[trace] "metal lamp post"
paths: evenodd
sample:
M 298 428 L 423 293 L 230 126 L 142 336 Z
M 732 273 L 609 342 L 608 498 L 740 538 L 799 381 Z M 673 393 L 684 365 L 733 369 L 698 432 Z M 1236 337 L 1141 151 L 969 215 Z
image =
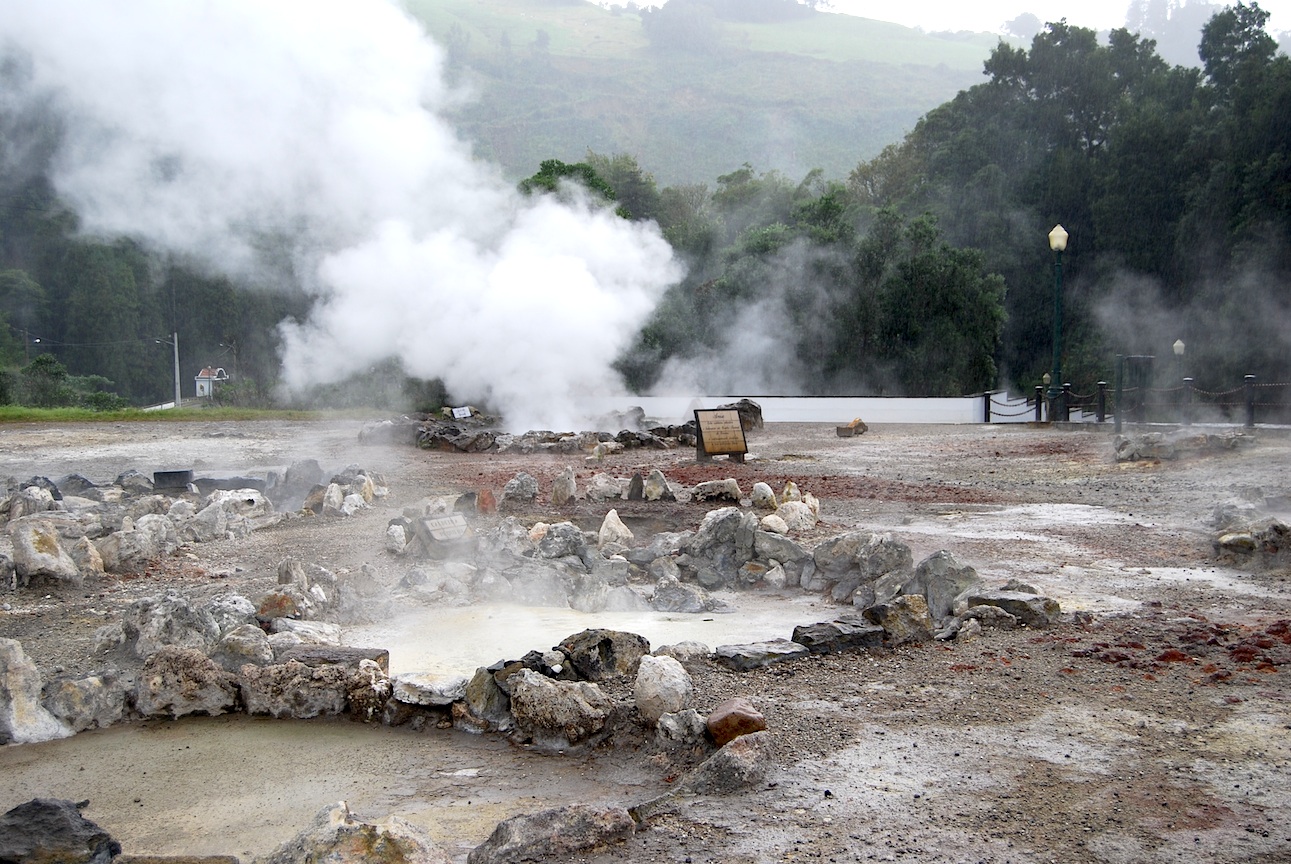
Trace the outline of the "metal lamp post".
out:
M 1051 420 L 1063 415 L 1062 407 L 1059 403 L 1063 396 L 1061 365 L 1062 343 L 1062 254 L 1067 247 L 1068 233 L 1059 223 L 1048 234 L 1049 244 L 1055 255 L 1055 276 L 1053 327 L 1053 360 L 1048 392 L 1051 409 Z
M 181 405 L 181 390 L 180 369 L 178 339 L 178 335 L 175 331 L 170 340 L 160 339 L 154 340 L 159 344 L 169 344 L 173 347 L 174 367 L 174 404 L 177 410 Z
M 1177 373 L 1182 377 L 1183 360 L 1185 352 L 1185 344 L 1182 339 L 1178 339 L 1173 344 L 1172 348 L 1176 359 Z

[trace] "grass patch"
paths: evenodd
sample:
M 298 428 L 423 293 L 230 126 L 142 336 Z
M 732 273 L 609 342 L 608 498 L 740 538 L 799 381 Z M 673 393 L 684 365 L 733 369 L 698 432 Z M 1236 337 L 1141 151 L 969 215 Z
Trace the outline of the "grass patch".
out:
M 33 408 L 17 406 L 0 406 L 0 423 L 65 423 L 161 421 L 168 422 L 203 421 L 208 422 L 270 420 L 316 420 L 333 419 L 340 415 L 334 412 L 276 409 L 226 408 L 184 408 L 160 411 L 144 411 L 136 408 L 103 412 L 80 408 Z

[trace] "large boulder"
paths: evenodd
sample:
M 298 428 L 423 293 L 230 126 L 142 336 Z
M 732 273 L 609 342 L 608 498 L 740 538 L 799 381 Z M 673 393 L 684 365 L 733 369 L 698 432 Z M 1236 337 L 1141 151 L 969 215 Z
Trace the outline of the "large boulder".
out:
M 604 629 L 589 629 L 565 638 L 556 648 L 568 657 L 568 662 L 582 679 L 593 682 L 635 675 L 642 657 L 650 653 L 649 641 L 636 634 Z
M 322 808 L 305 829 L 268 855 L 257 860 L 256 864 L 448 864 L 451 860 L 445 851 L 437 845 L 425 830 L 397 816 L 391 815 L 377 821 L 366 821 L 355 815 L 343 801 Z
M 865 610 L 864 614 L 867 619 L 882 627 L 886 635 L 885 641 L 888 647 L 895 647 L 903 644 L 928 642 L 933 639 L 934 624 L 929 614 L 927 604 L 922 595 L 900 595 L 887 603 L 878 604 Z
M 583 681 L 578 682 L 556 681 L 531 670 L 524 669 L 509 678 L 511 710 L 518 731 L 541 747 L 560 749 L 599 739 L 606 731 L 613 705 L 596 684 Z
M 268 715 L 279 719 L 288 718 L 306 719 L 321 716 L 341 715 L 346 711 L 352 673 L 343 666 L 331 664 L 313 666 L 294 660 L 285 663 L 262 667 L 247 665 L 240 670 L 238 682 L 247 714 Z
M 968 589 L 980 583 L 980 578 L 974 568 L 959 561 L 953 553 L 942 550 L 921 561 L 915 570 L 914 576 L 902 587 L 902 594 L 922 594 L 927 602 L 929 614 L 934 621 L 939 621 L 953 614 L 954 599 Z
M 773 765 L 774 749 L 771 734 L 764 730 L 736 737 L 676 784 L 678 791 L 696 794 L 731 794 L 745 790 L 764 781 Z
M 64 546 L 60 533 L 54 523 L 37 515 L 16 519 L 10 522 L 8 531 L 13 547 L 13 562 L 19 585 L 28 585 L 34 579 L 48 579 L 80 586 L 83 581 L 83 574 L 76 561 Z
M 72 731 L 41 705 L 41 681 L 38 669 L 26 656 L 19 641 L 0 637 L 0 745 L 11 743 L 31 743 L 70 736 Z
M 235 627 L 222 635 L 210 653 L 211 659 L 227 672 L 236 673 L 245 665 L 266 666 L 275 663 L 275 653 L 268 636 L 258 625 L 246 623 Z
M 680 712 L 689 705 L 693 695 L 693 683 L 690 676 L 680 662 L 672 657 L 646 655 L 641 658 L 636 679 L 634 691 L 636 706 L 647 723 L 654 726 L 663 714 Z
M 568 860 L 572 854 L 599 848 L 631 838 L 635 831 L 635 821 L 626 809 L 615 807 L 598 807 L 586 804 L 577 804 L 509 818 L 498 824 L 488 839 L 468 855 L 467 864 L 518 864 L 523 861 L 546 860 Z
M 128 690 L 133 686 L 133 681 L 114 674 L 107 673 L 79 679 L 63 679 L 50 682 L 43 689 L 42 704 L 49 712 L 74 732 L 97 728 L 106 728 L 122 720 L 125 714 Z
M 1027 592 L 985 588 L 967 591 L 958 599 L 969 607 L 980 606 L 994 606 L 1010 614 L 1027 627 L 1038 629 L 1050 626 L 1058 620 L 1061 611 L 1058 602 L 1049 598 Z
M 714 742 L 720 747 L 741 736 L 767 730 L 767 724 L 764 716 L 746 697 L 733 697 L 722 702 L 713 709 L 706 719 L 706 727 Z
M 27 864 L 107 864 L 122 851 L 121 845 L 95 823 L 84 818 L 79 809 L 89 801 L 78 804 L 68 800 L 37 798 L 17 806 L 0 816 L 0 861 Z
M 153 561 L 173 553 L 178 546 L 179 540 L 175 527 L 168 517 L 158 514 L 149 514 L 137 519 L 132 529 L 115 532 L 95 542 L 106 570 L 113 573 L 138 573 L 146 569 Z
M 166 646 L 160 648 L 145 661 L 135 689 L 135 707 L 142 716 L 176 718 L 192 714 L 218 715 L 232 710 L 237 704 L 237 684 L 234 676 L 220 668 L 216 663 L 199 651 L 189 648 Z
M 760 642 L 719 646 L 714 651 L 713 658 L 717 663 L 735 671 L 749 671 L 789 660 L 805 658 L 811 654 L 808 648 L 793 641 L 781 639 Z
M 188 599 L 176 593 L 170 593 L 163 597 L 142 598 L 129 605 L 123 616 L 124 637 L 134 640 L 134 653 L 141 658 L 146 658 L 165 646 L 189 648 L 205 653 L 220 637 L 220 627 L 207 607 L 194 607 Z

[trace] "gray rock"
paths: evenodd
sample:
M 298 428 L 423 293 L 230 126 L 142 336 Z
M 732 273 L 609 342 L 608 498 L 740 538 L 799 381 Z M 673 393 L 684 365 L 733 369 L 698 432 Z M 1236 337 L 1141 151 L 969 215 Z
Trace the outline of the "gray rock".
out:
M 654 656 L 666 656 L 671 657 L 687 667 L 706 661 L 711 654 L 711 649 L 706 644 L 696 641 L 684 641 L 678 643 L 662 646 L 654 651 Z
M 135 708 L 142 716 L 176 718 L 192 714 L 218 715 L 233 709 L 237 701 L 237 680 L 201 652 L 190 648 L 163 646 L 146 659 L 135 688 Z
M 808 648 L 793 641 L 781 639 L 760 642 L 719 646 L 714 649 L 713 658 L 719 664 L 735 671 L 748 671 L 788 660 L 804 658 L 810 655 Z
M 1059 604 L 1050 598 L 1019 592 L 986 589 L 969 591 L 964 596 L 965 601 L 969 607 L 983 605 L 998 607 L 1012 615 L 1026 626 L 1035 629 L 1045 628 L 1056 622 L 1060 614 Z
M 577 804 L 509 818 L 498 824 L 488 839 L 469 853 L 467 864 L 517 864 L 522 861 L 543 860 L 566 860 L 570 855 L 624 841 L 635 833 L 635 821 L 626 809 L 615 807 L 598 807 L 586 804 Z
M 912 553 L 907 545 L 895 539 L 889 534 L 856 531 L 846 533 L 822 542 L 813 550 L 813 560 L 817 569 L 827 574 L 844 574 L 850 571 L 857 571 L 865 581 L 874 581 L 886 574 L 912 571 Z
M 603 611 L 610 612 L 638 612 L 647 611 L 653 608 L 647 600 L 630 587 L 624 586 L 610 588 L 606 595 Z
M 41 679 L 37 667 L 25 656 L 21 644 L 15 640 L 0 637 L 0 745 L 11 743 L 32 743 L 71 736 L 72 731 L 41 704 Z
M 675 501 L 675 496 L 662 472 L 658 469 L 652 469 L 643 482 L 643 496 L 645 501 Z
M 255 619 L 256 607 L 248 598 L 238 594 L 224 594 L 211 599 L 204 607 L 209 614 L 221 633 L 225 633 L 244 624 L 254 623 Z
M 532 503 L 538 496 L 538 480 L 525 472 L 521 472 L 504 486 L 502 504 L 521 504 Z
M 665 713 L 658 718 L 655 726 L 657 743 L 666 748 L 685 747 L 694 747 L 704 744 L 706 740 L 707 726 L 705 719 L 699 712 L 691 707 L 674 713 Z
M 551 496 L 551 505 L 560 507 L 576 498 L 577 488 L 573 466 L 566 466 L 562 471 L 553 481 Z
M 175 551 L 179 542 L 175 528 L 167 517 L 156 514 L 142 516 L 135 523 L 133 529 L 115 532 L 95 542 L 106 570 L 113 573 L 138 573 L 146 569 L 150 563 Z
M 569 664 L 582 679 L 593 682 L 636 675 L 642 658 L 650 653 L 649 641 L 637 634 L 605 629 L 589 629 L 565 638 L 557 647 L 568 659 Z
M 679 712 L 688 706 L 693 696 L 693 682 L 681 663 L 672 657 L 647 655 L 641 658 L 634 689 L 635 700 L 638 710 L 647 723 L 654 725 L 663 714 Z
M 677 782 L 678 790 L 698 794 L 732 794 L 764 782 L 773 764 L 774 748 L 770 731 L 762 731 L 740 736 L 725 745 L 689 774 Z
M 774 492 L 770 486 L 764 482 L 759 481 L 753 485 L 751 493 L 751 504 L 755 509 L 773 511 L 779 506 Z
M 64 547 L 58 531 L 51 522 L 38 515 L 21 517 L 9 523 L 8 531 L 13 547 L 13 562 L 20 586 L 28 585 L 34 579 L 48 579 L 78 586 L 83 583 L 83 575 L 76 562 Z
M 125 714 L 128 689 L 132 689 L 133 681 L 113 674 L 103 674 L 75 680 L 67 679 L 53 681 L 44 686 L 42 704 L 50 713 L 74 732 L 97 728 L 105 728 L 121 721 Z
M 60 509 L 59 503 L 50 491 L 37 485 L 29 485 L 11 494 L 8 500 L 8 514 L 11 521 L 27 516 Z
M 782 563 L 799 562 L 810 557 L 811 553 L 797 543 L 786 536 L 762 530 L 757 530 L 754 535 L 754 553 L 758 559 L 767 560 L 772 560 Z
M 237 682 L 247 714 L 268 715 L 279 719 L 290 718 L 302 719 L 343 714 L 346 710 L 352 672 L 341 665 L 309 666 L 294 659 L 285 663 L 262 667 L 246 665 L 239 671 Z
M 213 648 L 209 657 L 223 669 L 231 673 L 237 673 L 245 663 L 260 666 L 272 665 L 275 661 L 275 653 L 267 635 L 258 625 L 248 623 L 237 626 L 222 635 Z
M 963 623 L 975 622 L 979 632 L 983 629 L 1015 630 L 1020 626 L 1019 620 L 1013 615 L 996 606 L 980 605 L 969 607 L 956 618 Z
M 256 860 L 256 864 L 368 864 L 375 861 L 384 864 L 450 864 L 451 859 L 445 851 L 437 845 L 425 830 L 393 814 L 370 823 L 353 814 L 344 801 L 323 807 L 308 826 L 295 837 L 280 846 L 267 856 Z
M 868 625 L 868 632 L 861 628 L 835 622 L 796 626 L 793 631 L 792 641 L 805 646 L 813 654 L 837 653 L 855 648 L 881 647 L 883 628 L 876 625 Z
M 469 680 L 464 676 L 452 674 L 420 673 L 403 673 L 392 678 L 393 696 L 396 700 L 409 704 L 429 706 L 446 706 L 465 698 Z
M 623 497 L 623 485 L 621 480 L 602 473 L 596 473 L 588 483 L 587 498 L 591 501 L 602 501 L 619 499 Z
M 950 552 L 942 550 L 921 561 L 915 570 L 914 577 L 905 584 L 901 593 L 918 593 L 925 597 L 930 615 L 934 621 L 939 621 L 951 615 L 955 598 L 981 581 L 974 567 L 963 564 Z
M 683 583 L 669 576 L 663 576 L 657 581 L 650 604 L 655 611 L 693 614 L 712 610 L 712 601 L 707 592 L 699 586 Z
M 584 681 L 575 682 L 555 681 L 531 670 L 524 669 L 510 678 L 511 710 L 518 731 L 541 747 L 556 749 L 582 744 L 603 737 L 613 705 L 596 684 Z
M 570 556 L 582 557 L 586 552 L 587 544 L 582 532 L 577 526 L 569 522 L 561 522 L 549 526 L 544 534 L 538 542 L 538 553 L 545 558 L 552 559 Z
M 886 642 L 889 648 L 913 642 L 918 643 L 931 641 L 935 626 L 928 612 L 927 604 L 922 595 L 915 594 L 897 597 L 887 603 L 878 604 L 865 610 L 865 618 L 881 626 L 887 635 Z
M 186 597 L 171 593 L 163 597 L 143 598 L 132 603 L 124 613 L 122 623 L 126 639 L 134 641 L 134 653 L 141 658 L 146 658 L 166 646 L 189 648 L 206 653 L 220 637 L 220 629 L 209 609 L 193 607 Z
M 154 490 L 154 485 L 151 478 L 134 469 L 130 469 L 118 475 L 114 481 L 114 485 L 118 486 L 129 495 L 138 496 L 151 494 Z
M 732 478 L 727 479 L 701 482 L 691 489 L 691 501 L 696 502 L 719 500 L 726 500 L 738 503 L 744 496 L 736 480 Z
M 68 800 L 36 798 L 15 807 L 0 816 L 0 861 L 27 864 L 107 864 L 122 851 L 121 845 L 95 823 L 84 818 L 79 811 L 81 806 Z
M 463 700 L 453 705 L 453 720 L 456 727 L 470 732 L 507 731 L 513 724 L 510 712 L 510 698 L 499 686 L 493 674 L 486 668 L 482 667 L 477 669 L 465 689 Z

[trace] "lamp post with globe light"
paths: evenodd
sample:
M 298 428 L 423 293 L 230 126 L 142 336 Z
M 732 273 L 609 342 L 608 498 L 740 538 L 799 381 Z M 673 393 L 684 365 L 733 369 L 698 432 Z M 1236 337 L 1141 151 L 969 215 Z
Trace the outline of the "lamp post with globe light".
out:
M 1062 407 L 1059 403 L 1063 395 L 1061 367 L 1062 340 L 1062 254 L 1067 247 L 1068 233 L 1059 223 L 1048 234 L 1049 244 L 1055 255 L 1055 276 L 1053 327 L 1053 357 L 1052 370 L 1048 383 L 1048 392 L 1051 420 L 1058 416 L 1063 416 Z

